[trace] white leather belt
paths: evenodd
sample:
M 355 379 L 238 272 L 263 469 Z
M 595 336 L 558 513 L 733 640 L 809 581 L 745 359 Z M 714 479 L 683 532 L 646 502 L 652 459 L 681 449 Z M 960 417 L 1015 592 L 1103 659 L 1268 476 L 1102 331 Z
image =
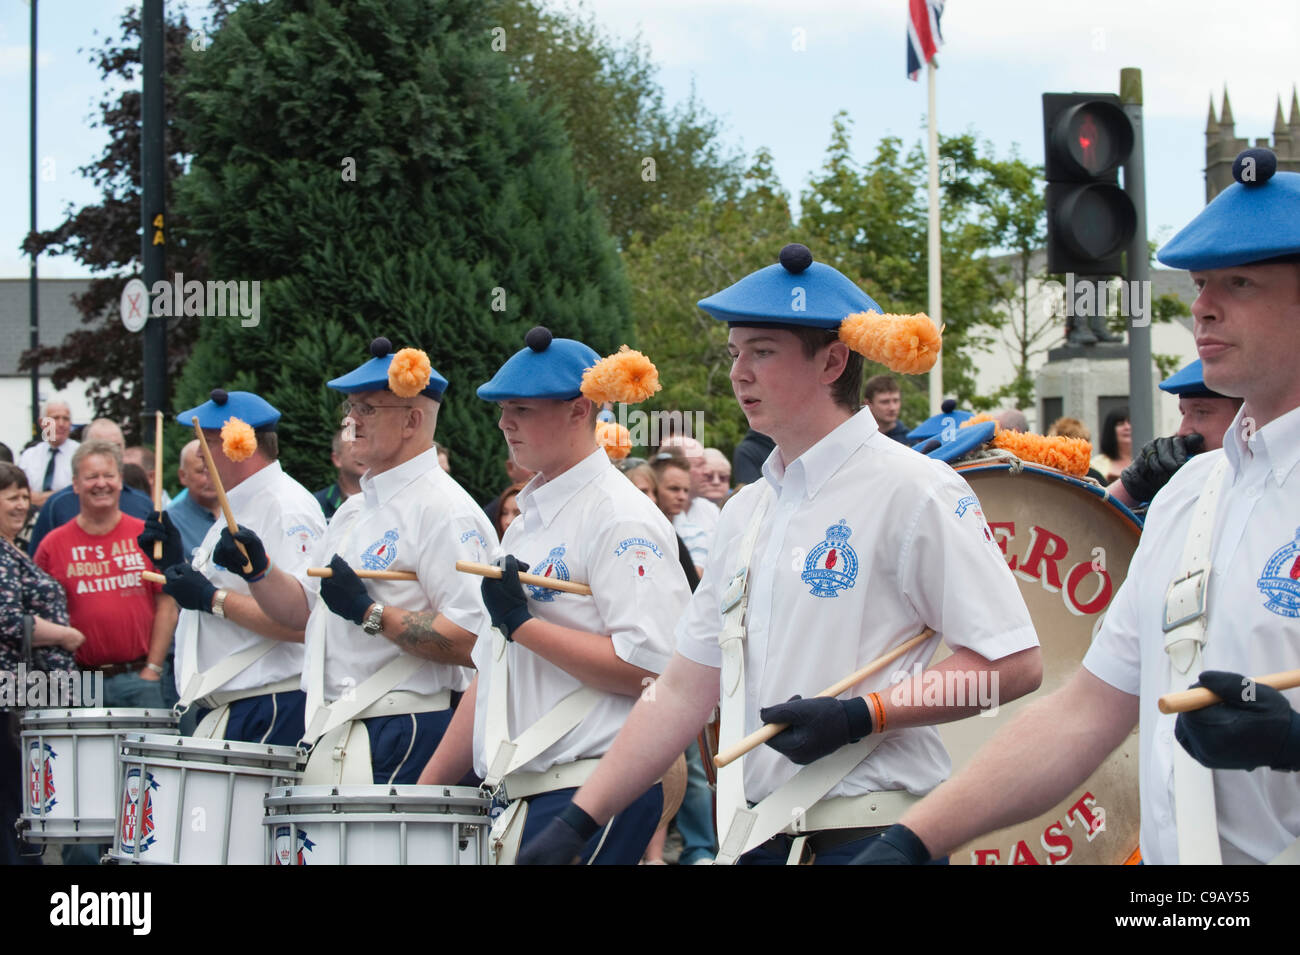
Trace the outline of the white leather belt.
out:
M 546 792 L 570 788 L 577 788 L 585 784 L 600 761 L 600 757 L 595 757 L 557 765 L 541 772 L 518 772 L 508 775 L 503 782 L 504 793 L 509 800 L 513 801 Z
M 896 823 L 905 811 L 922 798 L 904 790 L 871 792 L 860 796 L 823 799 L 795 817 L 786 831 L 791 835 L 833 829 L 884 827 Z
M 441 711 L 451 707 L 451 690 L 444 689 L 433 694 L 419 694 L 409 691 L 390 691 L 354 716 L 352 720 L 361 720 L 374 717 Z
M 248 698 L 298 690 L 301 682 L 299 676 L 292 676 L 272 684 L 239 690 L 225 691 L 216 691 L 194 702 L 206 709 L 212 709 Z

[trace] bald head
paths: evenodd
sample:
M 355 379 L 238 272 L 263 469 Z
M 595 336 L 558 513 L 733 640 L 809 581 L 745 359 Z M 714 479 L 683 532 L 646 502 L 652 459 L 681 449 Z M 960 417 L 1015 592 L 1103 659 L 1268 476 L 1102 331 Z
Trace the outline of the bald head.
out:
M 125 442 L 123 432 L 117 423 L 107 418 L 96 418 L 86 428 L 83 435 L 83 441 L 103 441 L 118 445 L 119 450 L 125 450 Z
M 179 483 L 188 490 L 189 494 L 199 506 L 214 512 L 218 505 L 218 499 L 215 488 L 201 454 L 198 440 L 194 439 L 187 443 L 181 450 L 177 472 Z

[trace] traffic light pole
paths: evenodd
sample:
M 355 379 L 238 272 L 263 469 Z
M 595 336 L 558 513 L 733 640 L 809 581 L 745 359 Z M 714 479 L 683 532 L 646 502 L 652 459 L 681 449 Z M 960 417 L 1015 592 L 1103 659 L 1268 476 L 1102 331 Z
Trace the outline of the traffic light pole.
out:
M 1120 98 L 1123 109 L 1130 119 L 1134 136 L 1133 148 L 1123 168 L 1124 190 L 1132 201 L 1136 214 L 1136 227 L 1125 257 L 1128 288 L 1149 289 L 1149 258 L 1144 176 L 1144 137 L 1142 119 L 1142 82 L 1140 68 L 1124 68 L 1120 77 Z M 1129 315 L 1129 410 L 1134 454 L 1154 437 L 1154 415 L 1151 368 L 1151 324 L 1152 296 L 1145 294 L 1140 296 L 1130 296 L 1130 303 L 1135 299 L 1146 303 L 1146 315 Z

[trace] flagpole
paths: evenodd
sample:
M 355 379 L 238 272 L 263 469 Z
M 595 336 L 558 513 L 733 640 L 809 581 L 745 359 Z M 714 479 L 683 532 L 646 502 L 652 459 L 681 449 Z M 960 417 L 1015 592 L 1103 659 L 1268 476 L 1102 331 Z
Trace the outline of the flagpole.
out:
M 927 64 L 928 96 L 928 146 L 929 158 L 928 181 L 928 206 L 929 216 L 928 239 L 928 308 L 930 316 L 938 327 L 942 327 L 942 302 L 940 244 L 940 216 L 938 164 L 938 141 L 936 111 L 936 67 L 932 58 Z M 929 399 L 931 416 L 940 412 L 944 394 L 942 370 L 942 352 L 929 374 Z

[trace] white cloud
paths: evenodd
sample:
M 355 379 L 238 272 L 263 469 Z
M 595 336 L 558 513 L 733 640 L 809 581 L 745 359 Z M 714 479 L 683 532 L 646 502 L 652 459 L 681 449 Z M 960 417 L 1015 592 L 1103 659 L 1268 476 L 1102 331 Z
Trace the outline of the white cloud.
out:
M 29 69 L 30 58 L 28 45 L 8 45 L 0 46 L 0 75 L 26 73 Z M 44 51 L 38 51 L 37 62 L 38 68 L 45 68 L 55 61 L 51 53 Z

